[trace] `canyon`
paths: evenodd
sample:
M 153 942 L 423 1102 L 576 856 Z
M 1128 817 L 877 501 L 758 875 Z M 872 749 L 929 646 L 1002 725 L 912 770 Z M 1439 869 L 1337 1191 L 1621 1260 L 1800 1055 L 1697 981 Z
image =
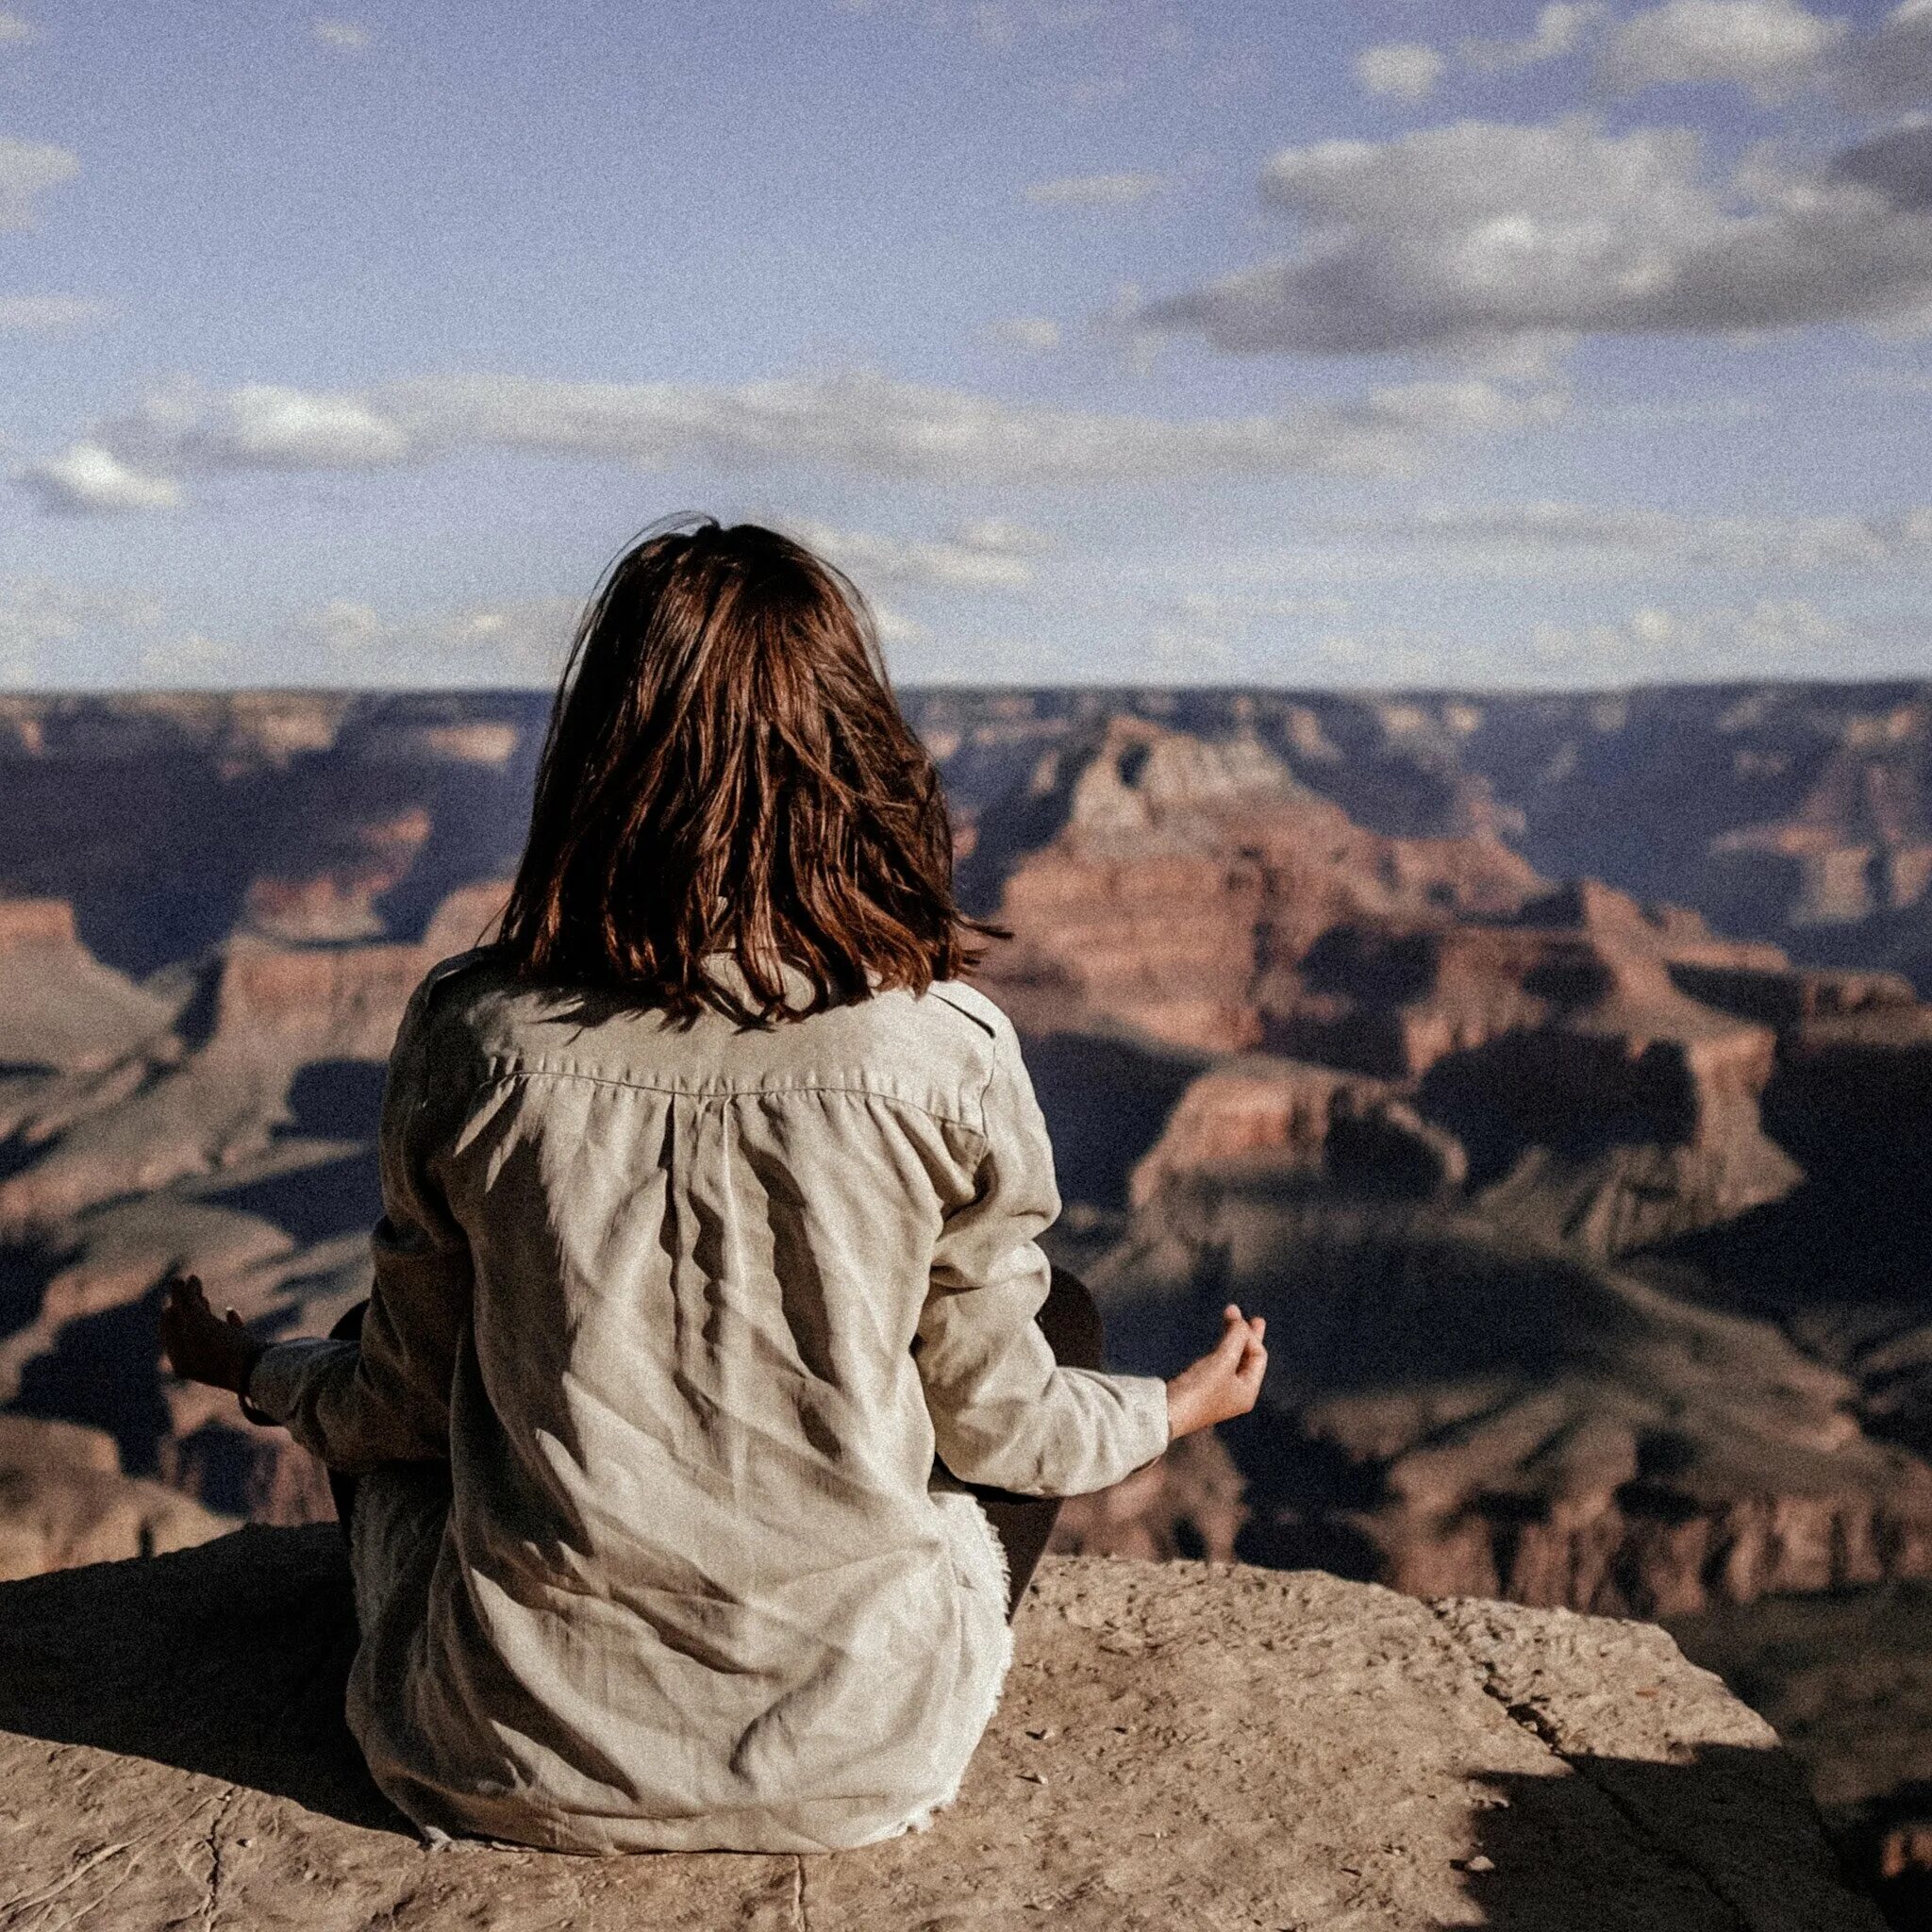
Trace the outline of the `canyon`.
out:
M 977 975 L 1017 1024 L 1055 1141 L 1065 1208 L 1047 1244 L 1094 1288 L 1117 1367 L 1168 1374 L 1211 1332 L 1222 1302 L 1269 1315 L 1274 1366 L 1257 1411 L 1061 1512 L 1061 1551 L 1309 1568 L 1428 1598 L 1479 1596 L 1682 1625 L 1792 1601 L 1886 1592 L 1932 1574 L 1932 687 L 1814 685 L 1529 694 L 924 691 L 902 695 L 945 777 L 964 902 L 1008 929 Z M 196 1543 L 242 1519 L 298 1525 L 329 1513 L 321 1474 L 279 1436 L 160 1372 L 153 1333 L 160 1280 L 190 1267 L 264 1336 L 321 1332 L 367 1288 L 366 1230 L 380 1207 L 369 1141 L 394 1022 L 425 967 L 488 934 L 520 847 L 546 702 L 533 693 L 242 693 L 0 698 L 0 1575 Z

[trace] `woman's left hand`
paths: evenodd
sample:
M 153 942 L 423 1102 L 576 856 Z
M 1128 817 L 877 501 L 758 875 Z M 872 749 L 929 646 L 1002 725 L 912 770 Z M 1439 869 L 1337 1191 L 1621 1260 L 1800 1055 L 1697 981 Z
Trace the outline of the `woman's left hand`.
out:
M 232 1307 L 224 1319 L 215 1316 L 206 1297 L 198 1275 L 170 1277 L 159 1322 L 163 1353 L 175 1374 L 187 1380 L 242 1393 L 264 1345 L 252 1335 Z

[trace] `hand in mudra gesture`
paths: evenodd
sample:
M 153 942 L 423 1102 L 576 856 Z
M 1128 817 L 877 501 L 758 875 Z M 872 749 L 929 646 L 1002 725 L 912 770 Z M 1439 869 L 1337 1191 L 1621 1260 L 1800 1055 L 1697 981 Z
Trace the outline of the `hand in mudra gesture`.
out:
M 242 1393 L 263 1344 L 252 1336 L 232 1307 L 219 1319 L 208 1305 L 199 1277 L 192 1274 L 168 1279 L 160 1320 L 160 1337 L 164 1356 L 175 1374 L 187 1380 Z
M 1171 1440 L 1247 1413 L 1255 1407 L 1267 1365 L 1267 1353 L 1263 1343 L 1266 1317 L 1244 1318 L 1236 1303 L 1223 1308 L 1224 1332 L 1217 1345 L 1167 1382 Z

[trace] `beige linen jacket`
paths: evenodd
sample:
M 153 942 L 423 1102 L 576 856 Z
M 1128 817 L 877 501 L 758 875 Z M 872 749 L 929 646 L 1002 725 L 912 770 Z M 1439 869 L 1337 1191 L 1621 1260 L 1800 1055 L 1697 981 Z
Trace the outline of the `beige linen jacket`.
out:
M 362 1638 L 348 1686 L 348 1719 L 380 1787 L 425 1829 L 587 1852 L 659 1848 L 806 1852 L 860 1845 L 924 1826 L 950 1801 L 997 1702 L 1011 1651 L 1001 1549 L 967 1481 L 1044 1495 L 1098 1490 L 1155 1458 L 1169 1440 L 1163 1381 L 1058 1365 L 1035 1321 L 1050 1274 L 1036 1239 L 1059 1209 L 1049 1143 L 1011 1026 L 996 1007 L 964 983 L 893 991 L 759 1031 L 708 1014 L 684 1027 L 602 992 L 523 988 L 488 947 L 436 966 L 411 999 L 391 1057 L 379 1136 L 384 1213 L 373 1235 L 375 1282 L 361 1341 L 286 1341 L 261 1356 L 248 1395 L 331 1467 L 363 1474 L 351 1550 Z

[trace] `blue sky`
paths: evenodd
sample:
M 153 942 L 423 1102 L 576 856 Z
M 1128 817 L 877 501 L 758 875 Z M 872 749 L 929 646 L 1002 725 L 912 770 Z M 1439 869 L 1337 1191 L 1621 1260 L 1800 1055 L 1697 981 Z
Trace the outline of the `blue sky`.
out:
M 0 0 L 0 679 L 14 686 L 546 683 L 577 604 L 631 533 L 681 508 L 779 523 L 845 564 L 879 607 L 895 674 L 907 681 L 1576 686 L 1677 677 L 1918 675 L 1932 668 L 1932 0 L 1828 8 L 1787 0 L 1367 1 L 1324 8 L 1204 0 L 745 0 L 285 6 L 256 0 Z

